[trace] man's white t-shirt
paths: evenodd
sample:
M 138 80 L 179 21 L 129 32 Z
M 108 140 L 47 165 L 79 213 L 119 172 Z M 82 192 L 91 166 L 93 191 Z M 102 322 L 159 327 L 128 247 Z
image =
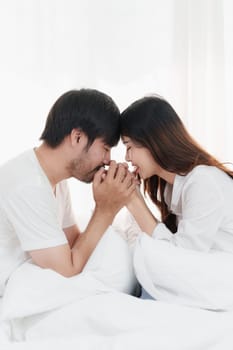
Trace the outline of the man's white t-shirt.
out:
M 12 271 L 29 257 L 27 251 L 58 246 L 69 243 L 64 233 L 63 228 L 69 227 L 75 224 L 75 219 L 72 212 L 70 196 L 67 182 L 63 181 L 56 185 L 55 195 L 48 179 L 40 165 L 33 149 L 31 149 L 4 164 L 0 169 L 0 295 L 3 293 L 4 286 Z
M 200 165 L 195 167 L 192 171 L 185 176 L 176 175 L 175 180 L 173 185 L 167 184 L 165 190 L 165 201 L 170 209 L 177 217 L 178 230 L 176 234 L 172 234 L 170 230 L 163 223 L 159 223 L 153 233 L 153 239 L 162 239 L 170 241 L 173 244 L 185 248 L 208 252 L 211 251 L 220 251 L 233 253 L 233 180 L 224 172 L 213 166 Z

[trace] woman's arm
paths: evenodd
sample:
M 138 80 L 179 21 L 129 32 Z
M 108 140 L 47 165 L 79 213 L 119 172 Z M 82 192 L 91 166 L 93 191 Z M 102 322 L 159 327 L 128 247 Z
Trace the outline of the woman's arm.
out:
M 152 235 L 153 232 L 158 223 L 158 221 L 153 215 L 147 205 L 140 191 L 139 185 L 133 193 L 130 198 L 130 200 L 127 205 L 128 210 L 129 210 L 135 219 L 142 231 L 150 235 Z

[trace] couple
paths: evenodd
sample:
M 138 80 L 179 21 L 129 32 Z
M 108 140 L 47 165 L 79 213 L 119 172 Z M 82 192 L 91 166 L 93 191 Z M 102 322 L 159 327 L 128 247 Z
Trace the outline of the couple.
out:
M 233 187 L 233 173 L 197 144 L 188 133 L 174 110 L 167 101 L 156 96 L 145 97 L 135 102 L 121 114 L 117 106 L 109 96 L 96 90 L 83 89 L 65 92 L 55 103 L 50 110 L 41 138 L 42 143 L 39 147 L 30 150 L 9 161 L 0 168 L 0 293 L 2 295 L 9 276 L 17 267 L 30 257 L 34 263 L 43 268 L 49 268 L 66 277 L 73 276 L 81 272 L 97 244 L 120 209 L 126 206 L 143 232 L 151 236 L 153 240 L 167 240 L 172 245 L 203 252 L 219 251 L 233 253 L 233 213 L 232 209 Z M 95 202 L 95 209 L 85 231 L 81 234 L 73 216 L 66 179 L 71 177 L 88 183 L 93 182 L 93 194 Z M 118 164 L 110 158 L 111 147 L 116 145 L 120 137 L 126 147 L 125 159 L 136 168 L 132 174 L 125 163 Z M 146 204 L 139 185 L 140 179 L 144 181 L 144 189 L 161 213 L 161 221 L 156 219 Z M 105 171 L 105 164 L 110 167 Z

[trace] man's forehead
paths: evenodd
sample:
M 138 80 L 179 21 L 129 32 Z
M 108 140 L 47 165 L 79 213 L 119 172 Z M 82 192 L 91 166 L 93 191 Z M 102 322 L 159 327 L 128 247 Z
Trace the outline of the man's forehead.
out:
M 107 147 L 112 148 L 108 145 L 107 144 L 103 138 L 96 138 L 93 143 L 93 144 Z
M 122 142 L 125 144 L 129 142 L 130 142 L 130 138 L 125 136 L 122 136 Z

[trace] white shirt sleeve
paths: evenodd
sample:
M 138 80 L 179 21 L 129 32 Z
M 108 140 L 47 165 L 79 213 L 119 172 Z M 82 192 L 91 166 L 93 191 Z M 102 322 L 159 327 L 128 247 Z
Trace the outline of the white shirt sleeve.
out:
M 58 197 L 57 199 L 59 208 L 58 209 L 60 215 L 61 223 L 62 228 L 66 228 L 72 226 L 76 223 L 76 219 L 74 214 L 72 208 L 71 198 L 68 184 L 66 180 L 63 180 L 59 185 L 59 193 L 57 193 Z
M 217 184 L 214 179 L 204 174 L 199 174 L 203 176 L 198 176 L 192 181 L 187 181 L 181 194 L 181 213 L 176 234 L 172 234 L 170 230 L 162 223 L 157 225 L 153 233 L 152 237 L 156 239 L 164 239 L 169 241 L 175 245 L 181 247 L 203 251 L 207 251 L 211 248 L 222 220 L 223 196 Z
M 48 191 L 48 189 L 41 186 L 40 187 L 30 186 L 24 186 L 12 192 L 5 204 L 7 215 L 20 242 L 23 250 L 27 251 L 52 247 L 68 243 L 66 237 L 59 223 L 57 213 L 56 202 L 53 197 L 53 193 Z

